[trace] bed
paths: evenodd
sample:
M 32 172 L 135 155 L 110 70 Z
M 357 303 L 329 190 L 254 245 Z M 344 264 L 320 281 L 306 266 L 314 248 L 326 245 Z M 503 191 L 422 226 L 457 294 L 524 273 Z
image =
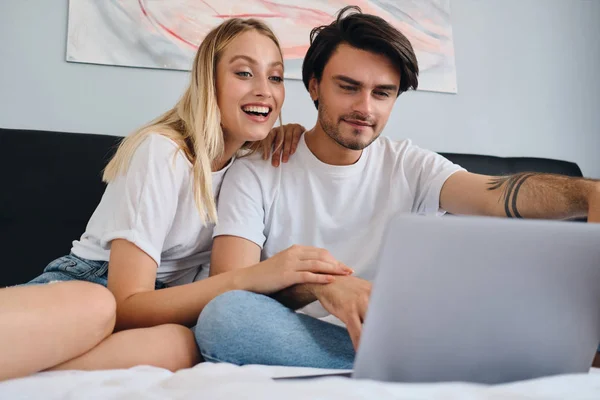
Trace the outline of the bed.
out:
M 500 385 L 490 386 L 456 382 L 429 384 L 409 384 L 354 380 L 341 377 L 326 377 L 316 379 L 276 380 L 272 378 L 294 376 L 304 376 L 337 371 L 315 369 L 250 365 L 241 367 L 228 364 L 202 363 L 193 368 L 179 371 L 175 373 L 159 368 L 141 366 L 125 370 L 43 372 L 29 377 L 0 382 L 0 399 L 162 399 L 258 399 L 289 400 L 310 398 L 345 399 L 467 399 L 473 400 L 510 399 L 600 399 L 600 369 L 592 368 L 588 374 L 561 375 Z

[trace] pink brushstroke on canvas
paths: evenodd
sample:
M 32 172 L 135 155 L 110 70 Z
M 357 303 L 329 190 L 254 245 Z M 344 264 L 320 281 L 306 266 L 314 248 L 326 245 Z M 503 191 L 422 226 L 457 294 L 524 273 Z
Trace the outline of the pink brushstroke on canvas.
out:
M 402 31 L 412 43 L 420 63 L 422 89 L 449 92 L 456 92 L 456 83 L 452 34 L 449 16 L 449 0 L 355 0 L 351 2 L 339 0 L 104 0 L 99 2 L 94 0 L 71 0 L 69 14 L 68 60 L 73 61 L 158 68 L 188 69 L 195 51 L 207 32 L 225 19 L 233 17 L 247 18 L 252 17 L 264 20 L 279 37 L 286 61 L 286 76 L 298 79 L 301 62 L 308 48 L 310 31 L 316 26 L 329 24 L 338 10 L 349 4 L 358 5 L 364 12 L 379 15 Z

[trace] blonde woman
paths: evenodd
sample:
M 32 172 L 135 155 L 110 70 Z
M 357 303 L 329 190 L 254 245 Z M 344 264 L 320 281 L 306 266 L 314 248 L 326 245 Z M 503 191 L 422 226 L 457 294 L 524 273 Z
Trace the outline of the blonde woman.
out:
M 216 296 L 230 290 L 240 289 L 269 294 L 298 283 L 329 283 L 337 275 L 351 272 L 323 250 L 309 247 L 293 247 L 255 266 L 208 278 L 208 272 L 201 267 L 209 262 L 213 227 L 217 220 L 215 201 L 222 179 L 234 157 L 240 150 L 254 151 L 258 141 L 265 139 L 279 116 L 284 97 L 282 54 L 277 39 L 269 28 L 257 20 L 231 19 L 211 31 L 201 44 L 193 64 L 190 85 L 174 108 L 125 139 L 104 171 L 104 179 L 108 186 L 83 235 L 73 243 L 71 254 L 51 262 L 43 274 L 26 285 L 0 290 L 0 380 L 50 369 L 92 369 L 125 368 L 142 363 L 175 370 L 192 366 L 200 360 L 191 329 L 204 306 Z

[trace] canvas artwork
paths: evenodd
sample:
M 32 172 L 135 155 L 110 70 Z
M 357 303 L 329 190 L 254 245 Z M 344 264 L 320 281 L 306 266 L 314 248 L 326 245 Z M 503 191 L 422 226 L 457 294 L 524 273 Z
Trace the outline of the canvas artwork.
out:
M 227 18 L 236 17 L 254 17 L 263 20 L 274 30 L 282 44 L 285 61 L 285 76 L 289 79 L 301 79 L 301 67 L 303 58 L 309 45 L 309 33 L 313 27 L 330 23 L 341 8 L 350 4 L 359 6 L 364 12 L 379 15 L 395 26 L 408 37 L 414 47 L 421 71 L 419 86 L 420 90 L 456 93 L 457 89 L 452 30 L 450 19 L 450 0 L 356 0 L 352 1 L 332 0 L 99 0 L 69 0 L 69 9 L 67 49 L 67 61 L 124 66 L 182 70 L 189 70 L 197 47 L 207 32 Z

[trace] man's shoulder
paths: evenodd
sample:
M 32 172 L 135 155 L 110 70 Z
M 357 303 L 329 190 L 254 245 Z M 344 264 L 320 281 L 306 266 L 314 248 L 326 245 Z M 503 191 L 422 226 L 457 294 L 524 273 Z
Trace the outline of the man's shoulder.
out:
M 225 179 L 234 177 L 241 180 L 248 179 L 255 179 L 264 182 L 273 179 L 281 167 L 276 168 L 271 165 L 271 159 L 264 160 L 262 154 L 258 152 L 236 158 L 226 175 Z
M 266 167 L 271 165 L 270 160 L 264 160 L 261 152 L 253 152 L 253 153 L 237 157 L 233 163 L 231 168 L 245 169 L 254 170 L 259 170 L 266 169 Z
M 386 137 L 379 137 L 373 144 L 373 150 L 369 156 L 371 159 L 378 160 L 377 164 L 381 165 L 385 168 L 390 168 L 395 173 L 401 171 L 404 173 L 420 173 L 424 168 L 427 169 L 446 160 L 436 152 L 420 147 L 413 143 L 411 139 L 405 139 L 397 140 Z
M 385 136 L 381 136 L 373 143 L 373 147 L 375 151 L 379 152 L 394 153 L 398 154 L 403 152 L 410 147 L 414 146 L 412 140 L 407 138 L 403 139 L 393 139 L 389 137 Z
M 369 157 L 375 159 L 382 161 L 387 164 L 389 163 L 396 164 L 400 162 L 416 148 L 416 147 L 410 139 L 393 139 L 385 136 L 381 136 L 371 144 Z
M 393 156 L 395 158 L 409 156 L 438 156 L 437 153 L 431 150 L 421 147 L 413 142 L 412 140 L 407 138 L 403 139 L 392 139 L 388 137 L 380 136 L 373 144 L 374 152 L 378 153 L 378 156 L 385 155 Z

